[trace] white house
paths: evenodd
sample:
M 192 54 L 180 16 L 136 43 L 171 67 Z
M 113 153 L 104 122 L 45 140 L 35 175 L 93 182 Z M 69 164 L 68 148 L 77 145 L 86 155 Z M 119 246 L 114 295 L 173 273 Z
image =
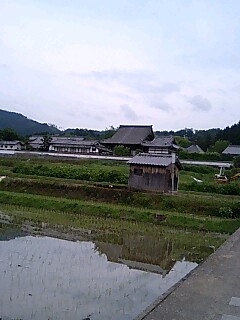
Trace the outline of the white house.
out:
M 0 150 L 21 150 L 24 145 L 21 141 L 15 140 L 13 141 L 0 141 Z
M 58 152 L 71 153 L 92 154 L 96 154 L 109 153 L 109 150 L 105 147 L 98 142 L 100 141 L 92 140 L 85 140 L 82 138 L 76 137 L 72 138 L 64 137 L 54 137 L 50 143 L 49 150 L 49 151 Z

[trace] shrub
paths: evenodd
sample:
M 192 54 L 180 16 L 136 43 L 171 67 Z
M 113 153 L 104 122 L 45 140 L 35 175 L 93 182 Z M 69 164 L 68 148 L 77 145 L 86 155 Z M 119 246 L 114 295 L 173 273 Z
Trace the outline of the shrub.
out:
M 218 172 L 218 169 L 212 167 L 206 166 L 201 166 L 203 165 L 199 166 L 189 165 L 184 165 L 183 167 L 184 171 L 194 172 L 197 173 L 206 174 L 210 173 L 214 173 Z
M 51 177 L 70 179 L 91 181 L 98 182 L 103 182 L 121 184 L 128 184 L 128 174 L 126 170 L 119 167 L 120 168 L 109 167 L 89 166 L 81 165 L 83 166 L 71 165 L 62 165 L 40 164 L 42 165 L 34 164 L 28 164 L 20 163 L 13 168 L 13 172 L 22 174 L 27 175 L 31 175 Z
M 220 194 L 229 195 L 240 195 L 240 191 L 239 184 L 237 183 L 224 184 L 204 183 L 198 184 L 194 182 L 190 183 L 185 183 L 181 185 L 181 189 L 183 190 L 190 191 L 204 192 Z
M 131 148 L 125 147 L 122 145 L 117 145 L 119 146 L 115 146 L 114 149 L 114 154 L 117 156 L 129 156 L 131 153 L 130 149 Z
M 233 212 L 231 208 L 227 207 L 221 207 L 219 210 L 219 216 L 227 218 L 233 218 Z
M 220 154 L 215 152 L 197 153 L 190 153 L 184 150 L 179 150 L 178 155 L 179 153 L 179 158 L 182 159 L 196 160 L 203 161 L 211 160 L 214 161 L 219 161 L 220 159 Z
M 240 168 L 240 156 L 238 156 L 234 158 L 233 163 L 235 168 Z

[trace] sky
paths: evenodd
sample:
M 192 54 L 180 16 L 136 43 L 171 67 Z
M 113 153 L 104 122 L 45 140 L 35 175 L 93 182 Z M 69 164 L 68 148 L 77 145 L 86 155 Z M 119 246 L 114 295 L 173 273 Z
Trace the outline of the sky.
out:
M 82 0 L 0 0 L 0 109 L 17 112 L 37 121 L 56 124 L 59 128 L 87 128 L 102 130 L 111 126 L 117 127 L 121 124 L 151 124 L 155 130 L 178 130 L 184 128 L 204 129 L 230 126 L 240 120 L 240 24 L 239 20 L 240 0 Z

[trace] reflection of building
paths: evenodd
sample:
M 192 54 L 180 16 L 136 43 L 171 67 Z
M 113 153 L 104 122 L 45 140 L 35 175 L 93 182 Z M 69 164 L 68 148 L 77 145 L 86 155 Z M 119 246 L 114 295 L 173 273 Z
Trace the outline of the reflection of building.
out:
M 165 193 L 178 191 L 179 170 L 183 167 L 174 153 L 170 154 L 147 154 L 143 153 L 135 156 L 130 160 L 128 162 L 130 165 L 129 183 L 128 184 L 130 189 L 135 190 L 147 190 L 160 192 Z
M 174 262 L 171 257 L 172 247 L 172 241 L 167 239 L 161 239 L 149 236 L 139 236 L 127 235 L 123 237 L 123 242 L 121 245 L 117 244 L 113 244 L 102 242 L 95 242 L 97 249 L 100 253 L 105 253 L 109 261 L 121 263 L 128 265 L 130 269 L 131 268 L 155 273 L 165 274 L 171 269 L 174 264 Z

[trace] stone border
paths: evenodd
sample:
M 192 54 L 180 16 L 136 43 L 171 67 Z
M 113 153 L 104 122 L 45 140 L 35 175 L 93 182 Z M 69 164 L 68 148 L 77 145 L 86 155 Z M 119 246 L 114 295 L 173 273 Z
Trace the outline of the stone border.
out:
M 229 251 L 230 249 L 233 245 L 240 237 L 240 228 L 234 232 L 218 249 L 207 258 L 204 262 L 200 264 L 194 269 L 190 272 L 178 282 L 170 288 L 164 293 L 160 296 L 150 305 L 132 320 L 144 320 L 144 318 L 148 315 L 156 308 L 174 291 L 187 279 L 194 274 L 200 269 L 198 268 L 203 268 L 205 265 L 207 263 L 217 255 L 223 251 Z

